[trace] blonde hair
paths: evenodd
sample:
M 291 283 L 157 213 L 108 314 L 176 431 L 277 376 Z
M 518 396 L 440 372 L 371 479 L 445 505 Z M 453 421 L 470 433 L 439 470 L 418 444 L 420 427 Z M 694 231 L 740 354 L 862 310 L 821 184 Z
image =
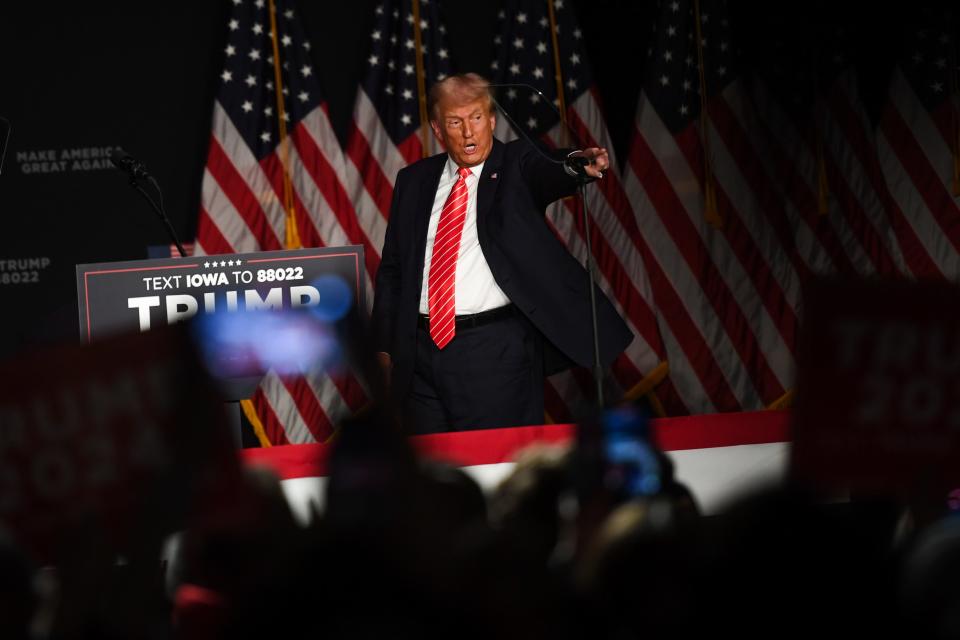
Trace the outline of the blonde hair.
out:
M 431 86 L 428 94 L 427 105 L 429 115 L 432 120 L 439 121 L 439 116 L 436 111 L 439 102 L 445 98 L 451 99 L 458 104 L 465 104 L 479 100 L 484 100 L 488 112 L 492 111 L 493 105 L 493 95 L 491 91 L 489 81 L 476 73 L 463 73 L 449 76 Z

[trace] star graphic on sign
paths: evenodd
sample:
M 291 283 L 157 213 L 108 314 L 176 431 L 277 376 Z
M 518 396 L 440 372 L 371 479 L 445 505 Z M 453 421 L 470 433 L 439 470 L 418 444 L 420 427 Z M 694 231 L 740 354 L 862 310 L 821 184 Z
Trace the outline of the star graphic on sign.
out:
M 260 135 L 260 139 L 265 142 L 269 142 L 271 138 L 271 136 L 270 132 L 266 131 L 265 131 Z
M 232 80 L 232 74 L 230 71 L 226 70 L 221 74 L 221 78 L 225 81 L 223 82 L 228 82 Z
M 208 261 L 203 263 L 205 268 L 209 268 L 210 264 L 210 262 Z
M 238 258 L 235 262 L 236 266 L 240 266 L 241 264 L 241 260 L 239 259 Z
M 401 116 L 401 120 L 402 124 L 407 125 L 411 124 L 412 120 L 412 119 L 408 114 L 404 114 Z
M 226 55 L 229 57 L 235 55 L 235 47 L 232 45 L 228 45 L 225 50 Z
M 242 110 L 248 113 L 253 110 L 252 109 L 252 103 L 249 101 L 244 101 L 242 105 Z
M 263 27 L 258 23 L 252 27 L 253 34 L 259 35 L 263 33 Z
M 234 264 L 233 260 L 229 260 L 227 264 L 232 267 Z

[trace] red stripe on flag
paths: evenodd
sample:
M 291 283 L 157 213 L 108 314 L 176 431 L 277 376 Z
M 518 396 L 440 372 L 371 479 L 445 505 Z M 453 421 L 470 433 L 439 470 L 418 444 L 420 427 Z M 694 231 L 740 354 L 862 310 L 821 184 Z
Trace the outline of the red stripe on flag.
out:
M 411 164 L 423 158 L 422 153 L 423 147 L 421 143 L 419 129 L 399 143 L 396 148 L 405 160 L 407 164 Z
M 272 445 L 284 445 L 289 444 L 284 428 L 274 412 L 262 389 L 258 387 L 252 398 L 252 402 L 263 427 L 265 436 Z
M 657 214 L 710 304 L 720 321 L 734 349 L 745 366 L 745 371 L 764 401 L 771 401 L 783 395 L 784 391 L 768 362 L 743 312 L 713 261 L 703 241 L 657 159 L 641 134 L 635 140 L 631 156 L 631 164 L 644 185 Z M 676 137 L 678 146 L 689 158 L 696 158 L 699 141 L 696 127 L 692 126 Z M 690 165 L 694 175 L 698 174 L 702 184 L 703 165 L 695 161 Z
M 308 381 L 303 376 L 282 377 L 283 383 L 289 393 L 306 425 L 317 442 L 325 442 L 334 431 L 334 427 L 324 408 L 320 404 Z
M 849 143 L 849 147 L 855 155 L 868 176 L 869 183 L 880 200 L 892 227 L 907 266 L 915 277 L 943 277 L 943 273 L 927 252 L 899 206 L 891 195 L 879 164 L 876 146 L 871 133 L 866 131 L 860 118 L 839 90 L 828 103 L 830 111 Z
M 197 229 L 197 241 L 203 248 L 206 253 L 211 255 L 232 253 L 236 251 L 223 236 L 205 208 L 201 207 Z
M 376 273 L 380 262 L 379 249 L 374 247 L 359 223 L 356 212 L 350 199 L 325 156 L 301 123 L 293 131 L 294 142 L 303 162 L 304 167 L 308 168 L 317 186 L 332 210 L 351 243 L 363 246 L 367 272 L 372 275 Z
M 364 187 L 385 219 L 389 216 L 393 188 L 392 184 L 385 174 L 376 157 L 373 153 L 363 132 L 354 120 L 351 124 L 349 133 L 346 154 L 354 164 L 363 182 Z
M 934 169 L 930 164 L 918 141 L 898 111 L 893 108 L 886 108 L 881 118 L 881 127 L 889 144 L 898 157 L 903 168 L 926 204 L 929 211 L 946 237 L 956 250 L 960 251 L 960 209 Z
M 298 213 L 296 216 L 297 230 L 300 234 L 300 240 L 303 247 L 322 247 L 326 245 L 306 216 L 307 209 L 296 190 L 293 188 L 292 195 L 293 205 Z M 279 151 L 265 157 L 260 163 L 263 171 L 267 177 L 280 202 L 284 202 L 284 171 L 278 155 Z
M 211 137 L 207 163 L 207 168 L 236 210 L 243 219 L 263 250 L 274 250 L 282 248 L 282 244 L 277 237 L 269 223 L 266 215 L 261 206 L 258 196 L 252 192 L 247 182 L 238 172 L 231 160 L 215 137 Z

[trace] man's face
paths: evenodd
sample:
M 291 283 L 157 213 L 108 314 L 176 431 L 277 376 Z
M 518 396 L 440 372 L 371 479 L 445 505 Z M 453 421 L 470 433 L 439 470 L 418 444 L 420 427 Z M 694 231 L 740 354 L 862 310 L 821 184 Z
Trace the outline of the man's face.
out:
M 455 103 L 449 97 L 445 97 L 436 104 L 437 120 L 431 120 L 431 126 L 436 136 L 442 143 L 456 164 L 461 167 L 473 167 L 485 161 L 491 152 L 496 117 L 488 108 L 487 100 L 481 99 L 467 103 Z

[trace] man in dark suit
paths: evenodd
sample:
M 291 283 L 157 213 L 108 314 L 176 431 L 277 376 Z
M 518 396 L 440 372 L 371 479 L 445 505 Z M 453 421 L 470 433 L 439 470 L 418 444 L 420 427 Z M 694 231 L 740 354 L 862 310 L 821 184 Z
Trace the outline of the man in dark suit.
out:
M 521 140 L 504 144 L 493 138 L 495 115 L 488 82 L 474 73 L 449 77 L 433 86 L 428 104 L 432 129 L 448 153 L 427 158 L 402 169 L 397 176 L 376 285 L 372 324 L 378 352 L 391 381 L 391 391 L 411 432 L 419 433 L 543 423 L 543 376 L 575 364 L 590 366 L 594 360 L 587 274 L 548 228 L 543 211 L 552 201 L 575 193 L 578 180 L 561 159 L 551 159 Z M 601 361 L 606 368 L 634 337 L 605 296 L 597 289 Z M 592 148 L 574 153 L 592 161 L 585 170 L 593 179 L 601 179 L 610 164 L 606 149 Z

